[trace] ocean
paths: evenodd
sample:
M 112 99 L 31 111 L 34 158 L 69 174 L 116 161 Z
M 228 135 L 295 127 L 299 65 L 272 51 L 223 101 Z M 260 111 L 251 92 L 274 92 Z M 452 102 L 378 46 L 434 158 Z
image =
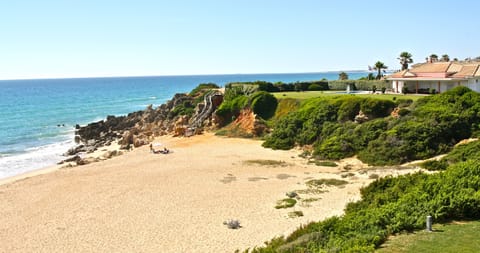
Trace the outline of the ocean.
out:
M 222 86 L 230 82 L 243 81 L 255 81 L 260 80 L 272 82 L 288 82 L 319 80 L 323 78 L 334 80 L 338 79 L 338 72 L 325 72 L 321 73 L 267 74 L 198 75 L 194 76 L 172 76 L 96 78 L 49 79 L 27 80 L 10 80 L 0 81 L 0 178 L 4 178 L 53 165 L 66 158 L 61 155 L 74 145 L 74 128 L 76 124 L 83 125 L 104 119 L 109 115 L 124 115 L 134 111 L 142 110 L 151 104 L 155 107 L 171 99 L 174 94 L 188 92 L 201 83 L 212 82 Z M 347 72 L 351 80 L 366 76 L 369 72 Z

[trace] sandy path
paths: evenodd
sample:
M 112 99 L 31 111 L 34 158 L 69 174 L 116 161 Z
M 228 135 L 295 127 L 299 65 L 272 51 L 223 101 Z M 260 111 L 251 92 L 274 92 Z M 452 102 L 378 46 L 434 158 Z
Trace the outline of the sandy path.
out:
M 259 141 L 220 138 L 208 134 L 191 138 L 179 139 L 164 137 L 158 140 L 174 151 L 169 155 L 150 154 L 147 146 L 110 160 L 78 167 L 59 170 L 5 184 L 0 187 L 0 252 L 229 252 L 259 245 L 275 236 L 289 233 L 303 223 L 341 214 L 346 202 L 359 199 L 359 188 L 369 182 L 368 173 L 355 175 L 345 188 L 330 188 L 328 192 L 318 195 L 319 201 L 312 202 L 310 208 L 300 205 L 287 209 L 274 209 L 276 201 L 285 197 L 285 192 L 305 188 L 304 182 L 311 178 L 340 178 L 337 168 L 328 168 L 309 165 L 299 157 L 297 151 L 276 151 L 262 148 Z M 288 162 L 289 166 L 275 167 L 244 164 L 244 160 L 265 159 Z M 221 223 L 229 218 L 239 219 L 243 228 L 236 230 L 228 229 Z M 288 218 L 286 213 L 300 209 L 305 216 L 296 218 Z

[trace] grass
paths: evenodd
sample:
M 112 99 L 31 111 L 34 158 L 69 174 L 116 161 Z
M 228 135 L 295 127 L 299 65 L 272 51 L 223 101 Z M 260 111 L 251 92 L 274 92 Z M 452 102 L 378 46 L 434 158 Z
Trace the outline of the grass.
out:
M 292 211 L 294 212 L 289 212 L 288 215 L 289 218 L 293 218 L 305 216 L 304 215 L 302 211 Z
M 347 96 L 370 97 L 384 99 L 393 101 L 393 98 L 396 97 L 396 99 L 411 99 L 415 101 L 422 97 L 426 95 L 421 95 L 409 94 L 405 95 L 401 94 L 342 94 L 334 93 L 337 91 L 305 91 L 303 92 L 280 92 L 272 93 L 276 98 L 281 100 L 288 98 L 302 100 L 319 97 L 323 97 L 332 96 L 330 97 L 339 96 Z
M 342 186 L 346 184 L 348 184 L 348 182 L 344 180 L 332 179 L 314 179 L 307 181 L 306 184 L 309 187 L 315 187 L 332 186 Z
M 246 131 L 238 126 L 233 124 L 230 124 L 215 132 L 215 135 L 220 136 L 230 137 L 249 138 L 254 138 L 254 135 L 251 133 L 246 132 Z
M 299 100 L 297 99 L 289 98 L 287 99 L 281 99 L 278 101 L 278 105 L 273 120 L 277 120 L 285 116 L 290 112 L 295 111 L 299 108 L 300 104 Z
M 313 163 L 318 166 L 331 167 L 336 167 L 338 166 L 337 163 L 336 163 L 332 161 L 323 161 L 313 160 L 315 161 L 310 161 L 307 163 Z
M 300 204 L 300 206 L 305 207 L 310 207 L 312 202 L 315 202 L 320 200 L 322 198 L 312 198 L 314 197 L 310 198 L 301 199 Z
M 265 160 L 257 159 L 255 160 L 248 160 L 244 161 L 244 164 L 251 165 L 271 166 L 274 167 L 285 167 L 289 165 L 289 164 L 284 161 L 270 160 Z
M 411 234 L 405 234 L 396 236 L 391 238 L 378 250 L 375 252 L 382 253 L 391 252 L 395 253 L 412 252 L 436 252 L 453 253 L 460 252 L 464 253 L 475 252 L 480 252 L 480 240 L 478 240 L 478 231 L 480 231 L 480 221 L 473 221 L 462 223 L 456 222 L 448 224 L 434 224 L 433 228 L 434 232 L 430 232 L 422 231 Z
M 289 208 L 295 206 L 295 205 L 297 202 L 297 200 L 292 198 L 287 198 L 277 201 L 277 205 L 275 207 L 276 209 Z

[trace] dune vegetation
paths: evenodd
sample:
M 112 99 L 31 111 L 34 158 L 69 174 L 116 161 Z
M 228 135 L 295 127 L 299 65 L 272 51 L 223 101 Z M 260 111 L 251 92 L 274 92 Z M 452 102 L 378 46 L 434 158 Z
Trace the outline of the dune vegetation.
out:
M 356 155 L 364 162 L 375 165 L 393 165 L 419 159 L 426 159 L 442 153 L 449 153 L 438 161 L 423 163 L 425 167 L 444 171 L 438 173 L 430 174 L 420 172 L 401 176 L 380 178 L 361 190 L 361 200 L 347 205 L 344 215 L 302 226 L 287 237 L 274 238 L 262 247 L 248 250 L 259 253 L 272 252 L 372 252 L 385 242 L 389 235 L 425 229 L 425 217 L 430 214 L 436 223 L 442 223 L 454 220 L 480 219 L 480 162 L 478 154 L 479 141 L 474 141 L 467 144 L 454 146 L 461 140 L 478 136 L 480 124 L 480 95 L 462 86 L 441 94 L 422 98 L 415 102 L 408 100 L 389 101 L 355 97 L 315 98 L 302 103 L 297 110 L 278 120 L 272 134 L 267 137 L 264 146 L 276 149 L 289 149 L 295 146 L 313 145 L 314 149 L 313 156 L 334 160 Z M 361 110 L 365 117 L 361 120 L 354 120 Z M 390 114 L 395 107 L 397 115 Z
M 372 165 L 393 165 L 415 160 L 424 159 L 447 152 L 459 141 L 479 134 L 480 125 L 480 94 L 463 87 L 458 87 L 447 92 L 434 96 L 423 97 L 414 103 L 410 100 L 398 99 L 393 101 L 371 98 L 365 98 L 353 96 L 321 97 L 307 100 L 296 110 L 278 120 L 271 135 L 267 136 L 264 146 L 275 149 L 290 149 L 297 145 L 313 145 L 314 149 L 313 155 L 323 159 L 335 160 L 357 155 L 362 161 Z M 396 115 L 390 116 L 395 107 Z

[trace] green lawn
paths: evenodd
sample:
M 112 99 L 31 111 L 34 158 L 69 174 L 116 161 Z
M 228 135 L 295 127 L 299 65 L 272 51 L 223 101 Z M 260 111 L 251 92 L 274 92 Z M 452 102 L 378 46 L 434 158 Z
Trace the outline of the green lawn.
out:
M 426 252 L 430 252 L 457 253 L 457 252 L 468 253 L 480 252 L 480 240 L 479 236 L 480 228 L 480 221 L 475 221 L 471 222 L 458 222 L 445 225 L 440 224 L 436 224 L 433 226 L 434 232 L 430 232 L 422 231 L 411 234 L 400 235 L 389 238 L 387 242 L 383 244 L 381 249 L 380 249 L 375 252 L 382 253 Z
M 303 92 L 280 92 L 272 93 L 277 99 L 288 98 L 298 99 L 302 100 L 312 98 L 324 96 L 346 96 L 346 95 L 350 96 L 369 97 L 380 98 L 384 99 L 393 100 L 393 97 L 396 97 L 396 99 L 411 99 L 415 101 L 422 97 L 426 95 L 420 95 L 410 94 L 406 95 L 400 94 L 340 94 L 333 91 L 305 91 Z

